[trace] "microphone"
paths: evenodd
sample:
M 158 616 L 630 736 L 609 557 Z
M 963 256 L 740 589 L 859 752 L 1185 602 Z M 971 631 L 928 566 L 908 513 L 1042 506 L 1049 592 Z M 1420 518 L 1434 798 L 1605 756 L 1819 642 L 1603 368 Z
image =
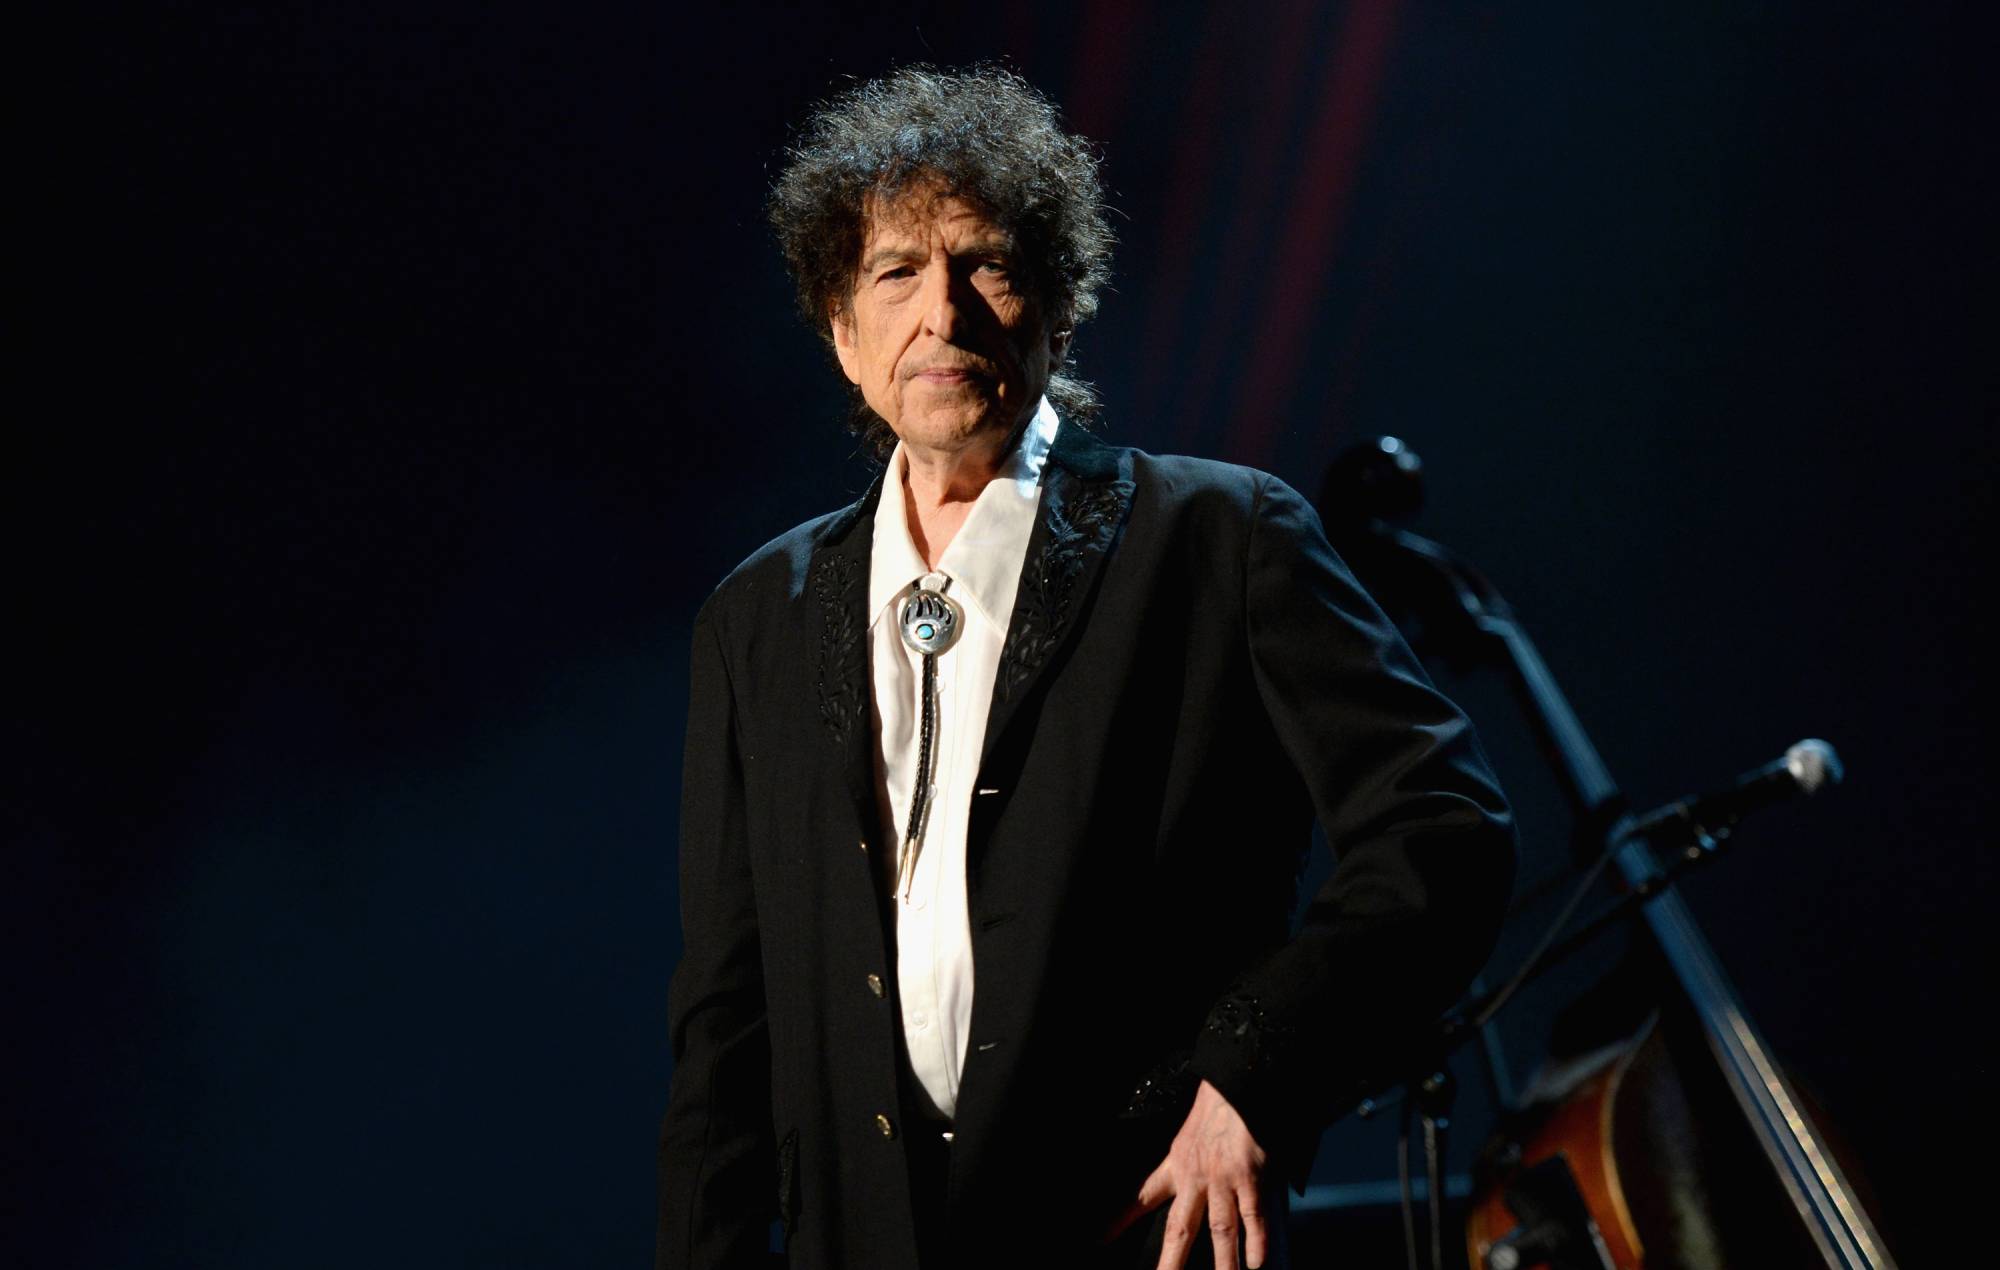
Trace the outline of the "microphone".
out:
M 1375 435 L 1344 449 L 1331 463 L 1325 473 L 1316 505 L 1329 535 L 1336 540 L 1355 537 L 1373 521 L 1390 522 L 1407 521 L 1420 509 L 1424 498 L 1423 464 L 1414 450 L 1400 438 Z
M 1823 740 L 1808 738 L 1793 745 L 1780 758 L 1743 774 L 1729 788 L 1686 798 L 1651 812 L 1632 823 L 1633 835 L 1651 836 L 1671 827 L 1692 826 L 1716 836 L 1726 834 L 1745 814 L 1794 797 L 1809 796 L 1841 781 L 1845 771 L 1834 748 Z

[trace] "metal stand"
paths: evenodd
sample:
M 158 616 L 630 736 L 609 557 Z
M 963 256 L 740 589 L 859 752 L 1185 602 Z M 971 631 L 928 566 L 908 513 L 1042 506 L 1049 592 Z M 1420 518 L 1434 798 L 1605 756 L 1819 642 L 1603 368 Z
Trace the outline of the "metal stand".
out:
M 1519 971 L 1478 1007 L 1459 1010 L 1444 1026 L 1443 1054 L 1486 1025 L 1519 987 L 1610 922 L 1637 909 L 1689 997 L 1734 1096 L 1826 1264 L 1836 1270 L 1873 1270 L 1894 1265 L 1864 1210 L 1810 1121 L 1672 883 L 1681 871 L 1713 853 L 1716 837 L 1694 824 L 1702 839 L 1684 845 L 1676 866 L 1662 870 L 1598 752 L 1511 608 L 1484 576 L 1444 546 L 1372 518 L 1371 508 L 1399 515 L 1420 502 L 1420 465 L 1407 447 L 1389 437 L 1337 460 L 1327 479 L 1331 502 L 1363 514 L 1333 519 L 1343 552 L 1360 575 L 1413 606 L 1444 653 L 1503 665 L 1538 731 L 1578 819 L 1578 858 L 1587 865 L 1569 903 Z M 1598 874 L 1614 864 L 1627 889 L 1624 898 L 1559 944 L 1557 938 Z
M 1445 1195 L 1444 1164 L 1452 1110 L 1456 1096 L 1456 1081 L 1442 1065 L 1420 1078 L 1413 1078 L 1406 1087 L 1411 1095 L 1399 1099 L 1402 1112 L 1398 1143 L 1398 1175 L 1407 1263 L 1414 1270 L 1419 1265 L 1410 1151 L 1410 1133 L 1413 1116 L 1420 1126 L 1425 1163 L 1430 1270 L 1443 1270 L 1443 1203 Z

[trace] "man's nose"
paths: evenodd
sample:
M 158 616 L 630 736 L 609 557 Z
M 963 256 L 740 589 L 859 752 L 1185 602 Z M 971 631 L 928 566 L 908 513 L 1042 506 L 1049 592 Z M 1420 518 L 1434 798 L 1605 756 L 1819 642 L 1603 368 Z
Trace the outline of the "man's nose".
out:
M 948 266 L 935 266 L 927 271 L 925 282 L 926 292 L 926 326 L 931 333 L 944 342 L 953 342 L 962 331 L 965 318 L 962 308 L 962 297 L 959 291 L 960 282 Z

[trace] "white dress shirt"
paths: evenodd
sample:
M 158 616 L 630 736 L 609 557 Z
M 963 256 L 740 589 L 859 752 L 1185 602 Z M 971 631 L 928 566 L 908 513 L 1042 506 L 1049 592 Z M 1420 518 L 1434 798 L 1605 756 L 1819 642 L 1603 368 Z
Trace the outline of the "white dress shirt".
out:
M 908 463 L 900 442 L 890 457 L 874 522 L 868 603 L 876 791 L 886 849 L 878 853 L 884 887 L 893 887 L 917 775 L 923 688 L 922 658 L 900 638 L 901 600 L 920 577 L 931 591 L 943 588 L 964 610 L 963 630 L 955 645 L 937 656 L 933 794 L 907 897 L 895 902 L 899 998 L 906 1045 L 916 1080 L 938 1114 L 954 1117 L 973 1004 L 974 977 L 966 885 L 967 825 L 994 682 L 1040 498 L 1040 476 L 1059 421 L 1045 398 L 1018 445 L 977 499 L 933 572 L 910 538 L 904 494 Z

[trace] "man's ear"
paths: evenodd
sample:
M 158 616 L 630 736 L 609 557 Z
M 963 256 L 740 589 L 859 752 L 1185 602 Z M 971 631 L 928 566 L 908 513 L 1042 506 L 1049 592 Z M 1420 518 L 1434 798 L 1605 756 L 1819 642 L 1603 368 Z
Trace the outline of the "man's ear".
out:
M 829 311 L 829 327 L 837 359 L 846 377 L 857 386 L 861 383 L 858 355 L 851 311 L 846 311 L 838 307 L 831 307 Z

